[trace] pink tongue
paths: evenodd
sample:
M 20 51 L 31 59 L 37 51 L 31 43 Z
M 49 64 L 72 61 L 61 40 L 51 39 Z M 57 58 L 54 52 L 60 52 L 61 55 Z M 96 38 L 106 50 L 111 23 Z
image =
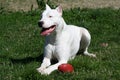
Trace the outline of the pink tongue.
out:
M 51 28 L 49 29 L 44 31 L 40 33 L 43 37 L 44 36 L 48 35 L 52 32 L 54 32 L 52 31 L 56 28 Z

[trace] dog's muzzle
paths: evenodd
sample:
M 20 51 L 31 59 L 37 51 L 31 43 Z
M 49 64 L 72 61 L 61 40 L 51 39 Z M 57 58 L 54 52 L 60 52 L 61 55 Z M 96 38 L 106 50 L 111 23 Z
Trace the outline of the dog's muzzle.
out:
M 56 26 L 57 25 L 52 25 L 47 28 L 45 28 L 43 27 L 44 23 L 45 22 L 42 21 L 38 22 L 38 26 L 43 29 L 41 30 L 40 34 L 43 36 L 45 36 L 50 34 L 55 30 Z

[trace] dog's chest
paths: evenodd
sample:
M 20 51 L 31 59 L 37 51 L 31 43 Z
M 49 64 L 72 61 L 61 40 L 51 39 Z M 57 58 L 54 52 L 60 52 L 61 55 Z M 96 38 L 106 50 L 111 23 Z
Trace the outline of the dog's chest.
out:
M 51 53 L 50 52 L 49 55 L 51 54 L 51 57 L 53 59 L 59 59 L 59 55 L 60 56 L 57 50 L 59 49 L 55 46 L 57 45 L 52 45 L 51 43 L 51 48 L 48 49 L 51 50 Z

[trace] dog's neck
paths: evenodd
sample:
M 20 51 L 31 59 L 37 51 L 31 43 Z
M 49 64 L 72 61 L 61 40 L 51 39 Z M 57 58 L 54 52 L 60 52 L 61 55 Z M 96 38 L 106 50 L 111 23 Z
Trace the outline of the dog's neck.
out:
M 61 16 L 60 22 L 57 27 L 55 31 L 56 35 L 61 34 L 61 32 L 65 29 L 66 25 L 67 25 L 62 17 Z

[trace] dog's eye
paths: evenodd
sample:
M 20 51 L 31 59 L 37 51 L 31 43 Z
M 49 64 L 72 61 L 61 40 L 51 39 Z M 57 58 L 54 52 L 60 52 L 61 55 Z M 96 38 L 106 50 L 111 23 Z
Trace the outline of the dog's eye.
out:
M 52 16 L 49 16 L 50 19 Z

